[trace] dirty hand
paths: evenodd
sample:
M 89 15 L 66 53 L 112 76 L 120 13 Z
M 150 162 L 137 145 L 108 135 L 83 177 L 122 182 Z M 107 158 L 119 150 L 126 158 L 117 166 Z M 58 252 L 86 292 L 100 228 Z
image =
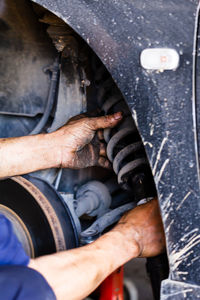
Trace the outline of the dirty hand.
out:
M 57 131 L 55 132 L 56 136 L 57 143 L 61 150 L 61 167 L 78 169 L 87 167 L 92 166 L 101 166 L 106 168 L 110 168 L 110 164 L 106 156 L 106 150 L 105 146 L 101 141 L 102 137 L 102 133 L 99 129 L 103 129 L 116 126 L 120 122 L 122 118 L 122 114 L 119 112 L 112 115 L 97 117 L 87 117 L 84 115 L 80 115 L 70 119 L 68 123 Z
M 157 199 L 154 199 L 149 202 L 145 204 L 137 206 L 137 207 L 124 215 L 120 220 L 118 224 L 115 228 L 117 229 L 124 226 L 124 231 L 128 234 L 128 238 L 133 239 L 137 243 L 138 249 L 138 257 L 150 257 L 155 256 L 159 254 L 164 251 L 165 247 L 165 239 L 162 221 L 161 219 L 159 207 Z

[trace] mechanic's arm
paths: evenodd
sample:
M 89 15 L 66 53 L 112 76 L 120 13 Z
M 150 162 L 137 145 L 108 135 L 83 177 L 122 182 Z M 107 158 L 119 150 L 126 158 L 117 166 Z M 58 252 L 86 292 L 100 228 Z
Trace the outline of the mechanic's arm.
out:
M 0 178 L 3 178 L 27 173 L 43 169 L 55 167 L 78 168 L 82 168 L 97 165 L 104 167 L 108 167 L 109 163 L 106 157 L 105 148 L 103 144 L 98 138 L 94 139 L 96 131 L 101 128 L 115 127 L 122 118 L 121 112 L 113 115 L 91 118 L 81 116 L 73 118 L 64 126 L 55 132 L 47 134 L 41 134 L 37 135 L 13 138 L 4 138 L 0 139 L 0 159 L 1 163 L 0 168 Z
M 164 234 L 157 201 L 154 199 L 148 203 L 140 206 L 124 215 L 116 227 L 91 244 L 83 247 L 46 256 L 31 260 L 29 266 L 42 274 L 53 289 L 56 296 L 57 300 L 74 299 L 80 300 L 87 296 L 110 274 L 120 266 L 133 258 L 140 257 L 154 256 L 163 251 L 165 244 Z

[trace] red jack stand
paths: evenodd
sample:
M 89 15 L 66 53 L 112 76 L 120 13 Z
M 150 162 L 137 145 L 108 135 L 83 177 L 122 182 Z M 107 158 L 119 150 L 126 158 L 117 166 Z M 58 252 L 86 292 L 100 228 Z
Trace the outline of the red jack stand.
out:
M 105 279 L 100 286 L 100 295 L 99 300 L 122 300 L 124 299 L 123 294 L 123 285 L 124 271 L 123 266 L 122 266 Z

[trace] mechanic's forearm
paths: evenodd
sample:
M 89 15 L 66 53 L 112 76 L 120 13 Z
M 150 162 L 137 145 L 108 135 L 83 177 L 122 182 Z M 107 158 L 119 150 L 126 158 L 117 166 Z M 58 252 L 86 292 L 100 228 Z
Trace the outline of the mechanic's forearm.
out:
M 58 253 L 52 255 L 41 257 L 31 261 L 29 266 L 40 272 L 46 279 L 54 291 L 57 297 L 57 300 L 63 300 L 82 299 L 90 294 L 106 277 L 120 266 L 132 258 L 139 256 L 139 249 L 138 245 L 134 240 L 134 232 L 129 228 L 124 228 L 122 224 L 121 226 L 116 226 L 116 228 L 103 236 L 95 242 L 87 246 L 80 248 Z
M 42 134 L 30 136 L 21 137 L 13 138 L 0 139 L 0 159 L 1 163 L 0 168 L 0 178 L 23 174 L 38 170 L 59 166 L 61 157 L 61 153 L 59 151 L 59 147 L 56 147 L 56 144 L 53 133 L 51 134 Z

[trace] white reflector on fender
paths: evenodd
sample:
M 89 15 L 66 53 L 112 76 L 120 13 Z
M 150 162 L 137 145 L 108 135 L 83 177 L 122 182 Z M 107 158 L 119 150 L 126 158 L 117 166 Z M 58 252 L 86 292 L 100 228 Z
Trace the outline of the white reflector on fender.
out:
M 149 70 L 174 70 L 178 68 L 179 64 L 179 55 L 177 51 L 173 49 L 167 48 L 147 48 L 149 49 L 144 49 L 141 53 L 140 58 L 140 62 L 143 68 Z

